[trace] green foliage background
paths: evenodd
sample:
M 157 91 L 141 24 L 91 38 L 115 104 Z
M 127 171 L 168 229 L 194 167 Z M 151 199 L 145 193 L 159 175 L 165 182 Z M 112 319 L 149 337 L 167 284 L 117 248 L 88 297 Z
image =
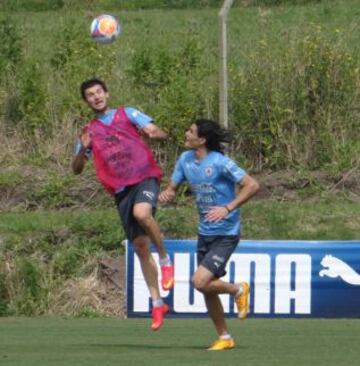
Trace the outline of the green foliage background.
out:
M 79 97 L 78 86 L 84 79 L 96 76 L 107 80 L 113 97 L 112 104 L 134 105 L 153 117 L 158 124 L 171 133 L 174 140 L 157 151 L 166 170 L 170 169 L 182 145 L 184 132 L 194 118 L 205 116 L 218 119 L 218 38 L 217 9 L 206 8 L 220 2 L 203 1 L 201 9 L 135 11 L 126 9 L 135 2 L 108 2 L 83 2 L 81 7 L 77 1 L 34 1 L 32 9 L 45 10 L 29 14 L 19 9 L 29 10 L 22 1 L 4 3 L 2 8 L 18 10 L 3 11 L 0 17 L 0 121 L 3 131 L 13 131 L 14 126 L 30 139 L 33 151 L 37 152 L 37 144 L 34 135 L 42 142 L 52 136 L 56 128 L 67 120 L 77 129 L 90 116 Z M 256 170 L 298 167 L 309 169 L 331 168 L 336 171 L 350 168 L 359 152 L 359 57 L 357 45 L 359 24 L 352 11 L 359 1 L 349 0 L 345 8 L 342 1 L 311 2 L 311 6 L 283 6 L 300 2 L 283 1 L 279 7 L 267 7 L 267 1 L 248 2 L 251 6 L 243 7 L 239 3 L 232 11 L 229 20 L 229 84 L 230 90 L 229 119 L 234 138 L 230 153 L 246 166 Z M 88 35 L 89 24 L 102 5 L 105 11 L 111 8 L 122 24 L 122 36 L 114 44 L 105 46 L 94 43 Z M 154 1 L 152 7 L 172 7 L 172 2 Z M 195 2 L 177 2 L 178 7 L 191 7 Z

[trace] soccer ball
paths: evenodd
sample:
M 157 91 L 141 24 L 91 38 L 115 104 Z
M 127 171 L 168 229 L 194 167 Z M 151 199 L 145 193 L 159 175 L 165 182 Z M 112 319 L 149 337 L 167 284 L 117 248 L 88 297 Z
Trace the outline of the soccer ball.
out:
M 100 15 L 93 20 L 91 24 L 90 30 L 92 38 L 98 42 L 103 43 L 110 43 L 114 41 L 118 37 L 120 33 L 120 24 L 114 16 L 110 15 Z

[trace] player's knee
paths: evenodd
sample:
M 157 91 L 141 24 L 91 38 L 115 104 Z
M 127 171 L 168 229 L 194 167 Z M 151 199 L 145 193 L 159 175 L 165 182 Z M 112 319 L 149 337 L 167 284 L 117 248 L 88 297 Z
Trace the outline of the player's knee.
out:
M 204 279 L 203 278 L 194 276 L 192 279 L 192 284 L 194 288 L 200 292 L 206 292 L 206 287 L 207 289 L 208 282 Z
M 135 210 L 134 213 L 134 217 L 137 221 L 142 227 L 146 227 L 150 226 L 152 219 L 153 221 L 152 215 L 148 212 L 147 211 Z

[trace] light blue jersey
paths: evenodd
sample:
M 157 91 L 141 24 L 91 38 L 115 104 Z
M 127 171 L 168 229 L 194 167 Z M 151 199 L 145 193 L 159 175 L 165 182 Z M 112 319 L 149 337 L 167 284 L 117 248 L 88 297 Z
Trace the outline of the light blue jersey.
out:
M 130 107 L 124 107 L 125 112 L 132 124 L 141 129 L 143 129 L 147 124 L 152 122 L 154 120 L 145 114 L 134 108 Z M 100 121 L 106 125 L 110 125 L 116 112 L 116 109 L 110 109 L 107 113 L 97 117 Z M 81 149 L 81 143 L 79 138 L 76 143 L 75 150 L 75 155 L 77 155 Z M 88 148 L 85 155 L 89 158 L 91 154 L 91 148 Z
M 247 173 L 228 157 L 218 152 L 212 151 L 207 154 L 205 158 L 201 160 L 197 160 L 194 150 L 190 150 L 181 154 L 176 164 L 171 180 L 177 185 L 185 181 L 189 183 L 196 202 L 199 214 L 199 226 L 198 230 L 200 235 L 238 235 L 240 232 L 240 210 L 238 209 L 233 211 L 224 219 L 216 223 L 206 221 L 205 216 L 211 206 L 224 206 L 233 200 L 236 194 L 236 184 L 240 182 Z

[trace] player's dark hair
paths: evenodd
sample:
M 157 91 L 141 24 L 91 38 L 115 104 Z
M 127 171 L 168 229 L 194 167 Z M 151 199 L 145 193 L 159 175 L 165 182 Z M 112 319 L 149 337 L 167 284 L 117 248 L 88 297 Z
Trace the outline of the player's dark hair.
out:
M 106 84 L 101 80 L 96 78 L 92 78 L 83 82 L 80 87 L 80 89 L 81 95 L 84 100 L 86 100 L 86 98 L 85 94 L 86 90 L 96 85 L 100 85 L 106 93 L 108 90 Z
M 217 151 L 223 153 L 225 146 L 222 144 L 229 143 L 231 140 L 230 132 L 224 128 L 220 126 L 220 124 L 214 121 L 205 119 L 199 119 L 195 121 L 197 128 L 198 136 L 206 139 L 205 147 L 209 150 Z

